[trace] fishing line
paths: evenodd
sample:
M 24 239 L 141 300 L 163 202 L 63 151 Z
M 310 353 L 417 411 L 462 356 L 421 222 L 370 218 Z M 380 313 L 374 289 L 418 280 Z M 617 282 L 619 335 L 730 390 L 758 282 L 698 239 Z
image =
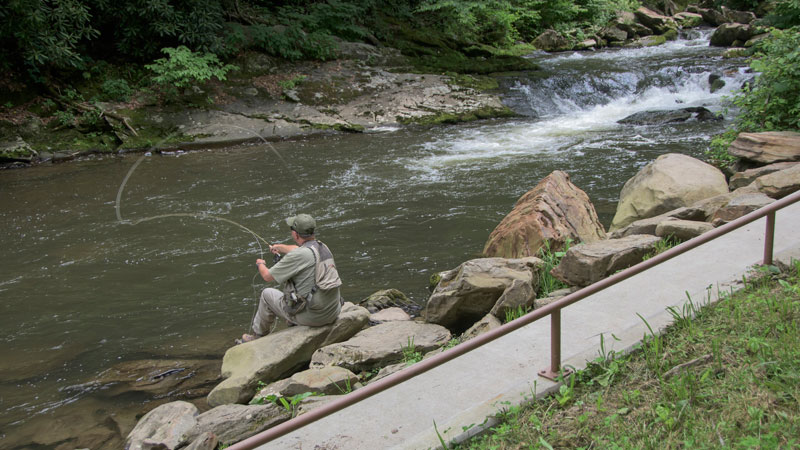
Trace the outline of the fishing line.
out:
M 210 219 L 225 222 L 236 226 L 252 235 L 259 248 L 261 259 L 264 259 L 264 252 L 261 242 L 269 246 L 273 245 L 271 243 L 250 229 L 243 225 L 230 219 L 225 218 L 204 213 L 170 213 L 147 217 L 134 220 L 127 220 L 122 217 L 121 210 L 121 202 L 122 194 L 127 183 L 135 171 L 141 163 L 149 154 L 149 152 L 142 155 L 131 167 L 124 178 L 118 190 L 115 203 L 115 210 L 117 219 L 119 223 L 133 226 L 150 221 L 173 217 L 187 217 L 201 220 Z M 277 149 L 262 136 L 253 130 L 234 125 L 227 125 L 230 127 L 237 128 L 251 133 L 261 139 L 285 166 L 289 168 L 288 164 L 281 156 Z M 257 271 L 251 282 L 254 293 L 256 299 L 253 313 L 251 318 L 249 331 L 254 333 L 253 326 L 253 322 L 256 316 L 260 297 L 257 290 L 256 278 L 261 274 Z M 159 142 L 164 142 L 176 133 L 172 133 Z M 151 150 L 155 149 L 154 145 Z

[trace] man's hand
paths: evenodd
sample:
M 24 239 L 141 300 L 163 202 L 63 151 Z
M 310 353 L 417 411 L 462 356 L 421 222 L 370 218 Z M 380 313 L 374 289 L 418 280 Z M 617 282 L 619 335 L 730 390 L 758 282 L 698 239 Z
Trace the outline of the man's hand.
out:
M 259 264 L 260 265 L 265 265 L 266 267 L 266 261 L 263 259 L 257 259 L 256 264 L 258 269 Z

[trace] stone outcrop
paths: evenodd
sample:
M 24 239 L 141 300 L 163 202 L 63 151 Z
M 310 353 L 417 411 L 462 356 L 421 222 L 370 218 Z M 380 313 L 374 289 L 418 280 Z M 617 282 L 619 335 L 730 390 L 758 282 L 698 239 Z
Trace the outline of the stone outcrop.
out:
M 728 152 L 734 156 L 758 163 L 767 164 L 790 161 L 800 161 L 800 133 L 785 131 L 780 132 L 740 133 L 728 148 Z
M 155 448 L 174 449 L 189 441 L 184 435 L 196 426 L 199 412 L 196 406 L 184 401 L 176 401 L 159 406 L 145 414 L 128 435 L 125 444 L 125 450 L 142 450 Z
M 403 348 L 413 347 L 413 351 L 423 353 L 440 347 L 447 343 L 452 337 L 449 331 L 445 328 L 436 324 L 412 322 L 389 322 L 365 329 L 346 341 L 322 347 L 313 354 L 310 364 L 311 368 L 319 368 L 333 365 L 346 368 L 354 372 L 367 371 L 389 365 L 403 360 Z
M 666 154 L 660 156 L 641 170 L 623 186 L 617 210 L 610 229 L 615 231 L 640 219 L 656 216 L 680 207 L 690 205 L 700 200 L 722 194 L 727 193 L 728 189 L 724 174 L 718 169 L 697 159 L 681 154 Z
M 484 247 L 483 253 L 488 256 L 515 258 L 539 255 L 540 250 L 548 243 L 551 250 L 560 250 L 568 238 L 576 242 L 592 242 L 605 238 L 605 231 L 588 196 L 570 181 L 569 175 L 561 171 L 554 171 L 519 199 L 512 210 L 491 233 Z
M 794 165 L 796 166 L 759 177 L 753 184 L 759 191 L 775 199 L 780 199 L 800 189 L 800 165 Z
M 712 224 L 705 222 L 682 220 L 676 219 L 664 221 L 658 224 L 655 230 L 655 236 L 666 238 L 672 237 L 680 241 L 684 241 L 689 240 L 715 228 Z
M 225 446 L 241 441 L 258 433 L 290 419 L 292 415 L 286 409 L 271 403 L 261 405 L 246 405 L 232 404 L 219 406 L 197 416 L 195 426 L 184 434 L 184 442 L 192 442 L 205 433 L 210 432 L 217 436 L 219 443 Z
M 734 220 L 756 210 L 773 202 L 775 200 L 762 193 L 750 193 L 741 195 L 735 196 L 723 207 L 716 211 L 711 221 L 714 226 L 719 226 Z
M 368 324 L 369 312 L 364 308 L 345 303 L 337 321 L 333 324 L 321 327 L 295 326 L 244 344 L 238 345 L 228 350 L 223 358 L 222 375 L 226 379 L 214 388 L 208 397 L 208 402 L 212 407 L 230 403 L 244 403 L 250 400 L 255 393 L 258 382 L 272 382 L 287 377 L 307 364 L 316 350 L 331 343 L 347 340 Z
M 531 284 L 534 292 L 538 287 L 538 279 L 536 275 L 543 263 L 539 258 L 530 257 L 521 259 L 485 258 L 471 260 L 463 263 L 457 268 L 444 273 L 439 283 L 427 302 L 423 315 L 427 322 L 434 323 L 450 328 L 465 328 L 489 312 L 504 292 L 516 280 Z
M 580 244 L 570 248 L 560 262 L 551 272 L 553 276 L 572 286 L 587 286 L 609 276 L 619 270 L 625 269 L 642 261 L 647 254 L 653 252 L 656 244 L 661 238 L 649 235 L 632 235 L 626 237 L 585 244 Z
M 792 167 L 800 163 L 796 162 L 780 162 L 745 170 L 741 172 L 737 172 L 729 179 L 729 189 L 732 191 L 750 184 L 758 178 L 762 176 Z
M 722 120 L 723 119 L 704 107 L 690 107 L 676 110 L 644 111 L 633 114 L 618 121 L 621 124 L 646 125 L 661 125 L 671 123 L 677 123 L 691 121 L 705 122 L 710 121 Z

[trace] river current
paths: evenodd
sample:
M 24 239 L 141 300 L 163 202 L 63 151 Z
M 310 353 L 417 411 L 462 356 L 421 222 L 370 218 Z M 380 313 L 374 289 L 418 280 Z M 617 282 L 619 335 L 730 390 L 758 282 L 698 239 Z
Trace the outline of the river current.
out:
M 723 113 L 723 100 L 747 79 L 743 60 L 723 60 L 720 49 L 708 46 L 708 31 L 694 32 L 660 47 L 532 56 L 543 70 L 500 77 L 504 102 L 522 117 L 431 128 L 380 128 L 361 134 L 346 134 L 220 150 L 145 156 L 121 189 L 123 180 L 141 155 L 94 158 L 32 169 L 0 172 L 0 223 L 5 231 L 0 238 L 0 318 L 2 367 L 0 371 L 0 448 L 23 448 L 35 441 L 47 447 L 101 442 L 108 448 L 120 447 L 120 440 L 90 439 L 110 428 L 125 437 L 139 415 L 156 404 L 146 397 L 110 396 L 108 385 L 94 382 L 107 370 L 123 362 L 148 359 L 219 359 L 234 338 L 247 330 L 259 289 L 254 262 L 266 252 L 264 245 L 240 227 L 207 216 L 221 217 L 243 225 L 269 241 L 289 242 L 285 217 L 304 211 L 317 217 L 319 236 L 333 251 L 344 282 L 343 295 L 355 302 L 380 289 L 397 288 L 422 305 L 428 297 L 428 276 L 479 255 L 488 236 L 521 195 L 554 170 L 563 170 L 589 195 L 606 227 L 611 222 L 622 184 L 646 164 L 663 153 L 676 152 L 702 158 L 712 135 L 722 131 L 729 121 L 648 126 L 620 125 L 617 121 L 635 112 L 701 106 Z M 727 87 L 711 94 L 707 77 L 714 72 L 722 75 Z M 134 220 L 179 212 L 188 216 L 160 218 L 132 225 Z

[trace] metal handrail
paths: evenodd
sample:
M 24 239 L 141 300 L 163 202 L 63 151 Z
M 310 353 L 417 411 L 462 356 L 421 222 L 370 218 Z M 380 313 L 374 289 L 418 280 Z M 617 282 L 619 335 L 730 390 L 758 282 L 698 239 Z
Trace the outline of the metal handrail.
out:
M 230 446 L 228 450 L 249 450 L 289 433 L 423 373 L 540 319 L 551 314 L 551 368 L 542 372 L 559 373 L 561 356 L 560 341 L 560 313 L 561 309 L 710 241 L 766 216 L 767 220 L 763 264 L 772 264 L 775 218 L 775 212 L 800 200 L 800 190 L 746 215 L 674 247 L 649 259 L 568 295 L 561 299 L 478 336 L 430 358 L 424 360 L 315 409 Z

